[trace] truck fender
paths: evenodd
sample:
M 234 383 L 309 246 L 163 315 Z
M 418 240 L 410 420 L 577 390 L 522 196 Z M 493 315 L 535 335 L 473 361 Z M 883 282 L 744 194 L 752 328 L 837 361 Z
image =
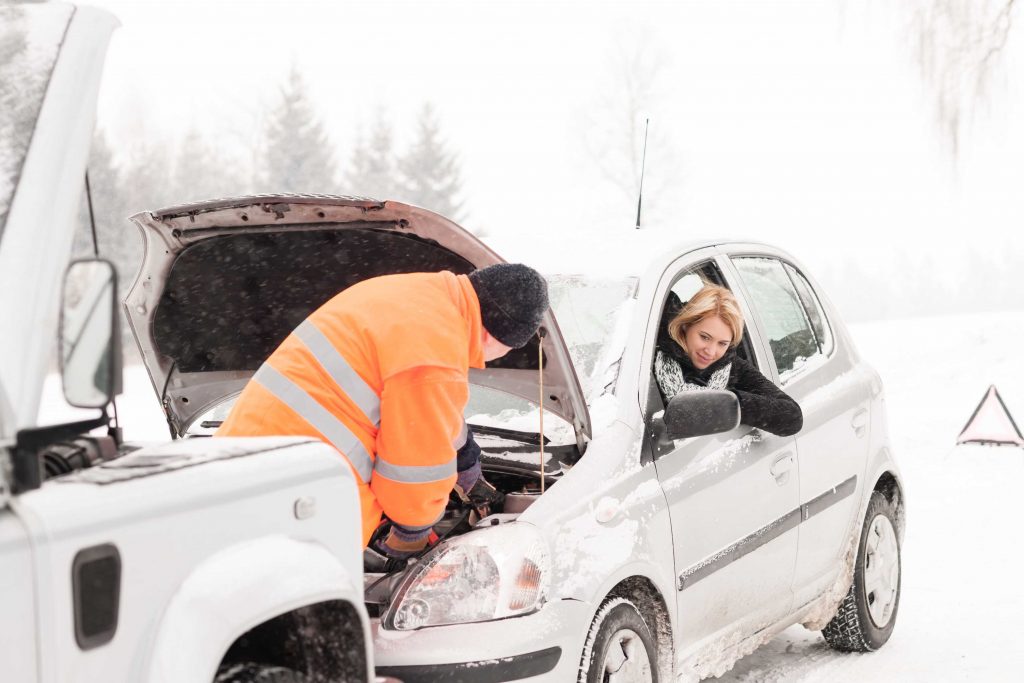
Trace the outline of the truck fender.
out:
M 270 536 L 235 545 L 210 556 L 189 574 L 169 601 L 157 627 L 146 680 L 155 683 L 213 681 L 218 665 L 229 647 L 241 635 L 269 619 L 303 606 L 331 600 L 344 600 L 356 605 L 367 630 L 361 583 L 321 544 L 280 536 Z

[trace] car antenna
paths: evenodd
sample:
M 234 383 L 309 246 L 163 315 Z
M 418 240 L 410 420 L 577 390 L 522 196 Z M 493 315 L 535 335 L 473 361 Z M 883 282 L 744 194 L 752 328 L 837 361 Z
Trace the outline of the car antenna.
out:
M 638 203 L 636 223 L 636 229 L 640 229 L 641 223 L 642 192 L 645 167 L 646 149 L 648 136 L 649 122 L 649 118 L 645 118 L 645 130 L 641 169 L 639 195 L 638 193 Z

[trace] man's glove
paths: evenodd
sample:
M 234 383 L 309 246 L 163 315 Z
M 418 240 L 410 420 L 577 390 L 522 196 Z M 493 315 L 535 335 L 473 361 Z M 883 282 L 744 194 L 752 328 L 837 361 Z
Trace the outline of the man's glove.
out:
M 410 530 L 393 523 L 385 523 L 375 532 L 368 547 L 364 551 L 364 573 L 391 573 L 404 569 L 410 559 L 418 556 L 438 542 L 438 537 L 432 528 L 421 530 Z
M 454 489 L 455 493 L 463 503 L 472 507 L 480 519 L 488 516 L 492 508 L 501 504 L 505 496 L 484 478 L 478 462 L 474 467 L 458 473 L 458 477 Z

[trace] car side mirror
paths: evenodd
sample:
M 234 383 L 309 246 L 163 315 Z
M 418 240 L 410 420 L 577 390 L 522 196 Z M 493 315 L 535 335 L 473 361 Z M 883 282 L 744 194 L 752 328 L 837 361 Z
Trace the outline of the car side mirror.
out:
M 669 401 L 664 413 L 664 421 L 667 432 L 666 436 L 671 439 L 679 439 L 727 432 L 736 428 L 740 423 L 740 409 L 738 401 L 734 393 L 726 390 L 703 390 L 701 391 L 686 391 L 678 394 Z
M 60 357 L 64 396 L 70 405 L 83 408 L 105 408 L 114 397 L 121 392 L 122 378 L 117 309 L 117 279 L 115 267 L 108 261 L 101 259 L 86 259 L 72 262 L 65 274 L 60 327 Z

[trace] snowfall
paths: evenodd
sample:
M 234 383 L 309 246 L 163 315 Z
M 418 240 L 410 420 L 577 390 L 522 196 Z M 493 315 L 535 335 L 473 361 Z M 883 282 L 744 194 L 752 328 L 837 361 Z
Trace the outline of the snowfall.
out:
M 1024 311 L 862 323 L 850 327 L 861 354 L 881 373 L 886 389 L 892 445 L 904 477 L 908 502 L 907 532 L 903 548 L 902 595 L 894 634 L 886 646 L 876 653 L 857 655 L 832 653 L 818 633 L 793 626 L 743 660 L 721 678 L 725 681 L 1019 681 L 1024 670 L 1024 649 L 1020 642 L 1024 595 L 1021 579 L 1022 548 L 1021 523 L 1024 518 L 1024 448 L 969 445 L 955 446 L 957 437 L 990 385 L 994 384 L 1019 425 L 1024 425 L 1024 357 L 1016 350 L 1024 334 Z M 146 441 L 166 439 L 167 430 L 144 368 L 132 365 L 125 370 L 125 393 L 117 403 L 127 439 Z M 40 425 L 73 418 L 77 413 L 62 400 L 58 376 L 50 376 L 44 391 Z

